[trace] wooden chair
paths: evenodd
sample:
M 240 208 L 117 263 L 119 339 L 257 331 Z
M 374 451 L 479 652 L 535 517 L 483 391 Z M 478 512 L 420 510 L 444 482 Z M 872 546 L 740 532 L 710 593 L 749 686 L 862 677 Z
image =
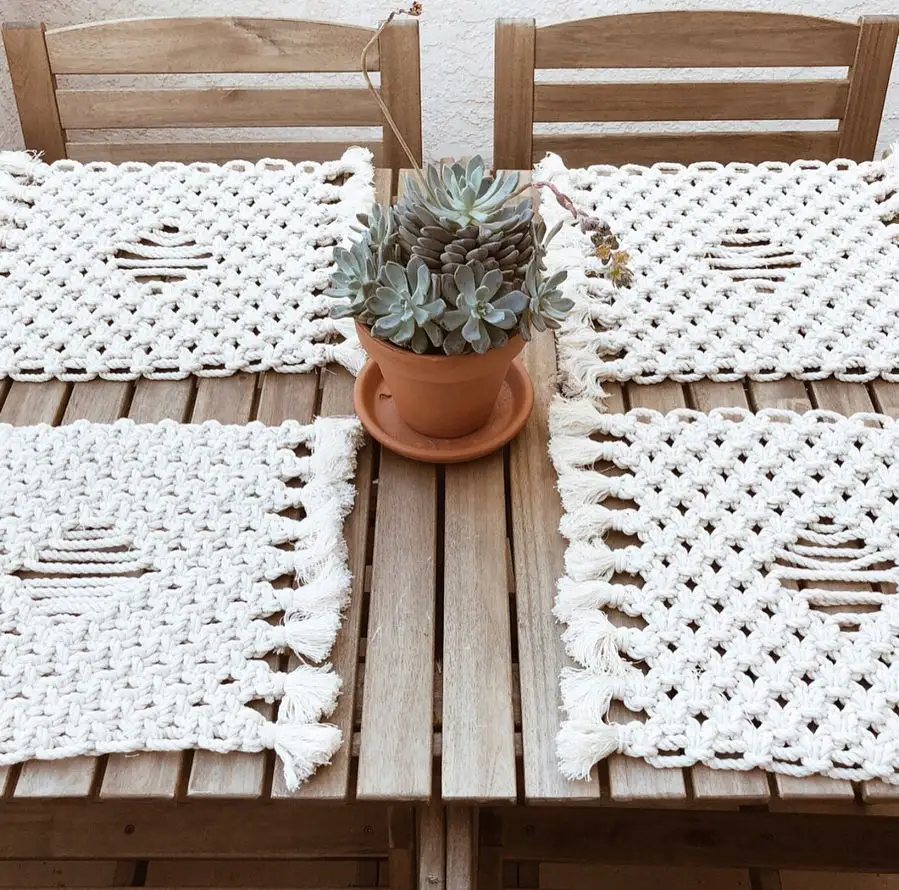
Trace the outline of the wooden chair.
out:
M 214 161 L 276 157 L 292 160 L 322 160 L 338 157 L 351 141 L 181 141 L 175 142 L 75 141 L 73 131 L 114 129 L 177 128 L 367 127 L 382 126 L 381 112 L 362 84 L 353 88 L 213 87 L 184 89 L 132 88 L 57 88 L 57 75 L 218 74 L 258 74 L 308 72 L 359 72 L 361 51 L 374 34 L 372 29 L 341 24 L 285 19 L 199 18 L 162 18 L 110 21 L 46 30 L 44 25 L 4 24 L 2 33 L 26 147 L 43 153 L 47 162 L 67 157 L 79 160 Z M 380 93 L 414 154 L 421 160 L 421 115 L 418 22 L 404 18 L 390 23 L 370 52 L 370 69 L 380 71 Z M 375 165 L 397 169 L 408 162 L 390 129 L 384 126 L 382 140 L 366 143 L 375 152 Z
M 821 18 L 785 14 L 710 11 L 706 12 L 659 12 L 606 16 L 539 27 L 530 19 L 499 19 L 495 34 L 496 54 L 494 160 L 497 168 L 528 168 L 547 151 L 558 153 L 571 165 L 702 161 L 746 161 L 848 158 L 863 161 L 873 157 L 899 31 L 899 17 L 862 17 L 857 24 Z M 535 83 L 536 69 L 706 68 L 789 67 L 848 67 L 845 77 L 808 80 L 745 80 L 674 82 Z M 806 131 L 698 132 L 667 134 L 533 134 L 534 123 L 684 121 L 784 120 L 838 120 L 839 129 Z

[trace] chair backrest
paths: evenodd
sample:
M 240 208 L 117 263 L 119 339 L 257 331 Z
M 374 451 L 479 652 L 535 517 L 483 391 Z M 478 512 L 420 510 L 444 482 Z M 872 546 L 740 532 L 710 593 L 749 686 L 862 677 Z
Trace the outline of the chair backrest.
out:
M 745 12 L 683 12 L 614 15 L 539 27 L 532 20 L 506 19 L 496 22 L 494 164 L 502 168 L 528 168 L 547 151 L 559 153 L 569 165 L 713 161 L 745 161 L 848 158 L 862 161 L 873 157 L 899 32 L 899 17 L 862 17 L 857 24 L 798 15 Z M 783 67 L 847 67 L 846 76 L 809 80 L 749 80 L 535 83 L 535 69 L 779 68 Z M 767 121 L 836 120 L 838 129 L 802 131 L 651 133 L 534 133 L 534 124 L 584 122 Z
M 2 33 L 26 148 L 42 151 L 47 162 L 66 157 L 82 160 L 221 161 L 236 158 L 254 160 L 265 156 L 296 160 L 323 160 L 337 157 L 353 141 L 236 141 L 118 142 L 71 140 L 73 131 L 190 128 L 381 127 L 381 112 L 363 85 L 351 88 L 241 87 L 167 88 L 57 88 L 57 75 L 119 75 L 272 74 L 319 72 L 359 72 L 362 49 L 374 34 L 374 29 L 322 22 L 257 18 L 158 18 L 100 22 L 48 30 L 42 25 L 3 24 Z M 369 53 L 369 69 L 380 72 L 380 93 L 410 148 L 421 159 L 421 112 L 418 22 L 399 18 L 387 27 Z M 397 169 L 408 163 L 393 133 L 384 125 L 382 139 L 366 143 L 375 152 L 376 165 Z

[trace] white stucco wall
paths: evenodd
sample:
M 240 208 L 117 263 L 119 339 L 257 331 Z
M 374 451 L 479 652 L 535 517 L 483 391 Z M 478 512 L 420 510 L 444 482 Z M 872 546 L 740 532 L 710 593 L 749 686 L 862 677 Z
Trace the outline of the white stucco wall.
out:
M 424 139 L 427 157 L 492 152 L 493 19 L 503 16 L 534 16 L 540 24 L 607 13 L 684 8 L 703 9 L 750 9 L 797 12 L 855 20 L 860 14 L 899 13 L 899 0 L 665 0 L 535 0 L 424 0 L 425 10 L 421 23 Z M 372 25 L 390 8 L 388 3 L 353 0 L 336 3 L 332 0 L 2 0 L 2 18 L 14 21 L 46 21 L 50 27 L 86 21 L 141 16 L 198 15 L 248 15 L 318 18 Z M 5 65 L 0 80 L 0 147 L 21 146 L 21 137 Z M 878 148 L 899 140 L 899 63 L 894 72 Z

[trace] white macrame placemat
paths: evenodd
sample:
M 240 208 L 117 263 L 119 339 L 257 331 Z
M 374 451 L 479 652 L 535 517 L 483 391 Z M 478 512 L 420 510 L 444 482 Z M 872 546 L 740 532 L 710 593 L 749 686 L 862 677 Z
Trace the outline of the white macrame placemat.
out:
M 565 718 L 557 740 L 561 769 L 567 777 L 586 777 L 595 762 L 617 751 L 661 767 L 761 768 L 793 776 L 820 774 L 842 779 L 899 781 L 899 525 L 899 422 L 880 415 L 842 416 L 825 412 L 715 410 L 711 412 L 634 410 L 624 415 L 603 414 L 590 400 L 558 400 L 551 409 L 551 447 L 564 507 L 561 531 L 569 541 L 556 607 L 568 653 L 579 666 L 564 670 L 561 683 Z M 634 721 L 607 722 L 612 699 L 634 713 Z M 614 550 L 603 541 L 610 531 L 631 537 L 632 543 Z M 828 580 L 863 582 L 852 591 L 826 589 Z M 615 466 L 620 475 L 599 472 L 603 461 Z
M 25 152 L 0 152 L 0 376 L 26 380 L 132 379 L 140 376 L 173 380 L 191 375 L 222 376 L 242 371 L 304 372 L 333 360 L 356 372 L 365 360 L 351 321 L 328 318 L 331 301 L 326 295 L 335 247 L 350 242 L 356 215 L 368 209 L 374 198 L 371 152 L 353 147 L 336 162 L 295 164 L 280 160 L 179 164 L 40 162 Z
M 629 254 L 635 281 L 630 288 L 616 289 L 604 280 L 589 277 L 591 244 L 546 189 L 540 210 L 550 224 L 565 219 L 565 228 L 552 243 L 546 260 L 550 270 L 567 269 L 566 295 L 575 301 L 575 309 L 558 335 L 560 364 L 568 392 L 602 397 L 601 381 L 610 379 L 654 383 L 668 377 L 677 381 L 798 378 L 864 381 L 877 377 L 899 381 L 899 150 L 886 160 L 859 164 L 850 161 L 747 164 L 710 164 L 567 168 L 552 154 L 537 167 L 534 178 L 553 181 L 583 211 L 607 220 Z
M 353 475 L 360 428 L 354 418 L 318 418 L 311 426 L 289 421 L 280 426 L 160 423 L 140 426 L 124 419 L 108 426 L 80 421 L 61 427 L 0 427 L 0 765 L 89 754 L 198 748 L 221 752 L 274 749 L 283 761 L 286 782 L 292 789 L 330 759 L 341 743 L 339 728 L 319 721 L 333 712 L 341 681 L 326 663 L 351 587 L 342 524 L 354 501 Z M 302 665 L 287 673 L 271 668 L 263 657 L 285 648 L 299 655 Z M 275 723 L 248 705 L 258 699 L 281 703 Z M 296 578 L 290 588 L 273 585 L 284 574 Z M 283 611 L 283 622 L 272 624 L 265 619 Z M 297 508 L 301 518 L 278 515 Z

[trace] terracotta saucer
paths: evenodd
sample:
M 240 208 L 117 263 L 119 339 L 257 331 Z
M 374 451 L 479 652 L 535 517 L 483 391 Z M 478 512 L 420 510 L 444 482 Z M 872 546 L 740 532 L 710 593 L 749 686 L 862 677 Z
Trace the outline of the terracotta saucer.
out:
M 533 387 L 527 371 L 519 360 L 514 360 L 502 387 L 492 414 L 484 426 L 472 434 L 456 438 L 431 438 L 415 431 L 405 424 L 400 417 L 377 364 L 369 360 L 356 380 L 354 391 L 354 407 L 365 428 L 373 438 L 392 451 L 415 460 L 434 463 L 455 463 L 473 460 L 491 453 L 508 442 L 522 429 L 533 407 Z

